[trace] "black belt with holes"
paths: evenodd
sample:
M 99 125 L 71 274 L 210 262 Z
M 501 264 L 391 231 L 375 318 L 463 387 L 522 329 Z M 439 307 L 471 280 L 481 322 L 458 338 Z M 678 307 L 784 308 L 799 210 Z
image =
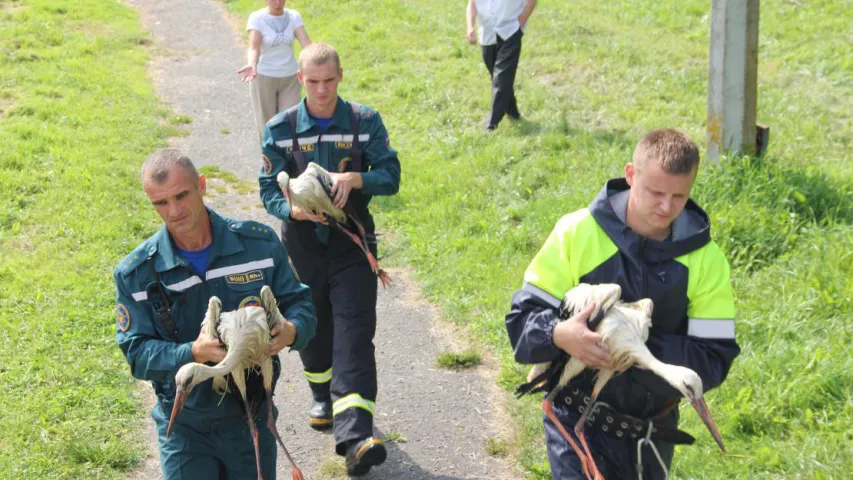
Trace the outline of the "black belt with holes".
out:
M 649 426 L 649 421 L 621 413 L 605 402 L 598 401 L 593 405 L 593 410 L 587 419 L 585 429 L 593 429 L 621 439 L 636 440 L 646 437 Z M 675 444 L 689 445 L 695 443 L 695 438 L 684 431 L 664 426 L 652 420 L 651 440 Z M 570 412 L 576 412 L 583 414 L 590 400 L 590 395 L 577 388 L 573 389 L 567 388 L 561 396 L 564 396 L 563 402 Z

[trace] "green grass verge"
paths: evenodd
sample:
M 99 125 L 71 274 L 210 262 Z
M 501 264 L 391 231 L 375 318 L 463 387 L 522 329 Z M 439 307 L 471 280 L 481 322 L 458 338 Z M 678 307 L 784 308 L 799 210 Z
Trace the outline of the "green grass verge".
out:
M 126 364 L 115 344 L 114 288 L 111 273 L 117 262 L 157 225 L 150 208 L 146 206 L 138 181 L 138 167 L 146 154 L 163 142 L 166 112 L 159 108 L 144 67 L 147 57 L 140 47 L 148 40 L 134 12 L 117 0 L 31 0 L 0 3 L 0 190 L 0 392 L 0 479 L 68 479 L 121 478 L 145 453 L 141 406 Z
M 378 225 L 399 234 L 397 244 L 381 246 L 389 261 L 413 265 L 429 299 L 442 307 L 446 318 L 469 326 L 472 337 L 493 350 L 501 360 L 500 384 L 510 390 L 523 379 L 526 369 L 513 363 L 502 323 L 511 292 L 520 285 L 523 271 L 560 215 L 586 205 L 607 178 L 620 175 L 642 133 L 661 125 L 682 128 L 702 144 L 705 123 L 710 4 L 702 1 L 540 2 L 525 35 L 517 85 L 524 122 L 503 124 L 492 136 L 479 132 L 489 102 L 489 86 L 478 50 L 464 42 L 464 2 L 368 0 L 290 1 L 287 6 L 301 11 L 313 40 L 331 43 L 341 51 L 345 74 L 340 94 L 379 109 L 403 160 L 403 180 L 399 196 L 377 199 Z M 685 427 L 699 436 L 697 445 L 679 449 L 673 472 L 677 478 L 844 478 L 853 469 L 851 357 L 843 352 L 853 339 L 851 320 L 853 227 L 851 221 L 853 75 L 848 46 L 853 35 L 848 2 L 819 1 L 761 3 L 758 121 L 773 128 L 768 158 L 762 161 L 730 161 L 723 172 L 703 168 L 694 196 L 712 213 L 713 235 L 732 259 L 742 353 L 724 387 L 708 396 L 732 455 L 722 458 L 692 412 L 684 411 Z M 538 402 L 531 399 L 509 405 L 521 431 L 518 460 L 533 478 L 550 478 L 543 446 Z M 259 7 L 256 1 L 242 0 L 226 2 L 242 16 Z
M 436 364 L 438 367 L 450 369 L 465 369 L 474 367 L 481 364 L 481 354 L 474 352 L 463 352 L 461 353 L 445 352 L 438 355 L 436 359 Z

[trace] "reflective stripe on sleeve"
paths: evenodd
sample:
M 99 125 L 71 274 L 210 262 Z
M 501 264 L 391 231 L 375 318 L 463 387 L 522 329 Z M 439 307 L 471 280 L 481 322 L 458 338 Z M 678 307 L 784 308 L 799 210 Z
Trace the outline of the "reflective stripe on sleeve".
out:
M 704 319 L 688 318 L 688 330 L 687 335 L 699 338 L 718 339 L 735 339 L 735 319 Z
M 541 299 L 550 305 L 555 308 L 559 308 L 561 303 L 560 299 L 555 297 L 544 290 L 528 282 L 523 282 L 522 290 L 536 297 Z
M 315 372 L 310 372 L 306 370 L 303 371 L 304 376 L 312 383 L 326 383 L 330 381 L 332 377 L 332 370 L 331 368 L 326 371 L 317 373 Z
M 167 290 L 179 292 L 184 291 L 195 285 L 202 283 L 201 278 L 195 275 L 182 281 L 165 286 Z M 136 302 L 148 300 L 148 296 L 146 291 L 132 293 L 132 297 Z
M 361 408 L 367 411 L 374 416 L 375 402 L 365 399 L 358 394 L 350 394 L 335 401 L 333 405 L 333 415 L 336 416 L 347 409 L 354 408 Z

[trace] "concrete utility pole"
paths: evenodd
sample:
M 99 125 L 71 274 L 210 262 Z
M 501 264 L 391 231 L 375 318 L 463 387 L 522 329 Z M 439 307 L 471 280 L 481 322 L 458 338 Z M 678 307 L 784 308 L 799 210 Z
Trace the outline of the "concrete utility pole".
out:
M 756 153 L 756 110 L 759 18 L 759 0 L 712 0 L 709 70 L 709 81 L 706 158 L 716 164 L 720 164 L 720 157 L 724 152 Z

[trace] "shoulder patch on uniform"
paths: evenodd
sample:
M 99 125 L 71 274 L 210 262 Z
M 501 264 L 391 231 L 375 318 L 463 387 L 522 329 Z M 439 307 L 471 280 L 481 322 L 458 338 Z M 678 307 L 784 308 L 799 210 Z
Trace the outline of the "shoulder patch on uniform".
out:
M 241 222 L 233 222 L 229 224 L 229 227 L 232 231 L 248 237 L 268 239 L 277 236 L 273 228 L 258 222 L 250 221 L 243 221 Z
M 360 114 L 361 118 L 365 119 L 369 119 L 373 117 L 376 113 L 375 110 L 372 109 L 361 104 L 360 109 Z
M 121 303 L 118 303 L 116 308 L 117 322 L 117 326 L 120 331 L 125 332 L 128 330 L 131 324 L 131 317 L 129 311 L 125 305 Z
M 290 256 L 288 254 L 287 258 L 289 266 L 293 274 L 297 281 L 301 283 L 301 280 L 293 262 Z
M 262 154 L 262 168 L 264 172 L 265 175 L 270 175 L 272 171 L 272 164 L 270 160 L 266 155 Z

